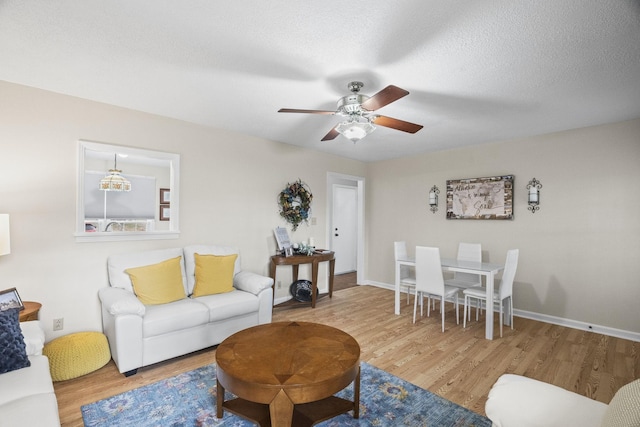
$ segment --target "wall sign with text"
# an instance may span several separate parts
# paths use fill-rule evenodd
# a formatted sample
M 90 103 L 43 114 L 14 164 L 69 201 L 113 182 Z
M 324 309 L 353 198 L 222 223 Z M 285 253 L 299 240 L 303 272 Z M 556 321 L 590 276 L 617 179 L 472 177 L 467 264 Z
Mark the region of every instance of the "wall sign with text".
M 447 219 L 513 219 L 513 175 L 447 180 Z

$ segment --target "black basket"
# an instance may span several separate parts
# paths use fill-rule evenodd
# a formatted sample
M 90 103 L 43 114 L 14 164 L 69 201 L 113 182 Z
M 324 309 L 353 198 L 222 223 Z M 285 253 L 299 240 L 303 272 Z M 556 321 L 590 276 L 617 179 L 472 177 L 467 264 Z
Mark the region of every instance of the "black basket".
M 303 302 L 312 302 L 312 282 L 308 280 L 297 280 L 290 285 L 290 292 L 293 297 L 296 301 Z M 318 291 L 316 288 L 316 298 L 318 295 Z

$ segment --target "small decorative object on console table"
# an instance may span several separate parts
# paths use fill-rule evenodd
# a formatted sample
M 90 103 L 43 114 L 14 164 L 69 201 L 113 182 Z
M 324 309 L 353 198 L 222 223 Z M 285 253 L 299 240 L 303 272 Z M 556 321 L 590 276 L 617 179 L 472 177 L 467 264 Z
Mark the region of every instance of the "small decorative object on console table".
M 312 256 L 315 252 L 315 247 L 311 246 L 308 245 L 304 243 L 299 243 L 295 249 L 294 247 L 294 252 L 301 255 Z
M 293 248 L 288 235 L 287 229 L 282 227 L 276 227 L 274 230 L 274 236 L 275 236 L 278 248 L 278 253 L 285 256 L 289 256 L 293 254 Z
M 312 264 L 312 277 L 311 281 L 312 285 L 311 307 L 315 308 L 317 297 L 317 289 L 318 267 L 320 262 L 329 261 L 329 297 L 332 298 L 335 263 L 334 252 L 330 251 L 317 250 L 311 255 L 293 255 L 288 257 L 277 255 L 271 257 L 270 270 L 270 277 L 273 279 L 275 287 L 276 267 L 279 265 L 290 265 L 292 268 L 292 274 L 293 282 L 298 281 L 298 269 L 300 264 Z M 293 299 L 278 305 L 280 306 L 293 305 L 308 305 L 308 303 L 302 303 Z M 274 289 L 274 301 L 275 299 L 275 288 Z

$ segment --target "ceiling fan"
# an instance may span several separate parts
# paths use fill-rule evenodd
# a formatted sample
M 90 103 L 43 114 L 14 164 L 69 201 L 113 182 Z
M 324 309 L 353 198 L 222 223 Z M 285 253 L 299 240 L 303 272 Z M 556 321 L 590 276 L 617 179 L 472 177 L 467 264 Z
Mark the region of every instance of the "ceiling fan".
M 340 123 L 323 137 L 321 141 L 334 140 L 340 133 L 355 143 L 375 130 L 376 125 L 390 128 L 414 134 L 424 126 L 377 114 L 373 112 L 409 94 L 409 92 L 396 86 L 390 85 L 370 97 L 359 93 L 364 84 L 358 81 L 349 82 L 347 87 L 352 93 L 337 100 L 337 111 L 323 110 L 313 110 L 282 108 L 277 112 L 288 113 L 299 113 L 333 115 L 343 116 L 347 119 Z

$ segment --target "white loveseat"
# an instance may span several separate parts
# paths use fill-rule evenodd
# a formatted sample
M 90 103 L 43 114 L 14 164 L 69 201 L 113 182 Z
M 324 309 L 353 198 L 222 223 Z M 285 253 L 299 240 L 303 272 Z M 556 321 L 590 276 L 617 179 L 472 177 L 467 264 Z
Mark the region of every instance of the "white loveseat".
M 518 375 L 504 374 L 496 382 L 490 391 L 485 407 L 486 416 L 492 421 L 494 427 L 640 427 L 640 380 L 636 380 L 620 388 L 608 405 L 581 395 L 550 384 Z
M 0 374 L 0 426 L 7 426 L 36 425 L 40 427 L 59 427 L 60 423 L 57 402 L 49 369 L 48 358 L 42 354 L 45 339 L 45 335 L 38 320 L 19 323 L 23 334 L 30 366 Z
M 108 339 L 112 357 L 120 372 L 127 375 L 135 374 L 138 368 L 219 344 L 229 336 L 239 331 L 259 324 L 270 323 L 272 316 L 272 278 L 241 270 L 239 254 L 233 267 L 233 288 L 231 292 L 192 297 L 196 281 L 196 269 L 195 254 L 225 256 L 239 253 L 231 247 L 198 245 L 185 247 L 109 256 L 108 263 L 109 287 L 100 289 L 99 293 L 102 309 L 103 330 Z M 145 305 L 136 297 L 128 269 L 156 264 L 176 258 L 180 257 L 182 280 L 186 297 L 166 304 Z

